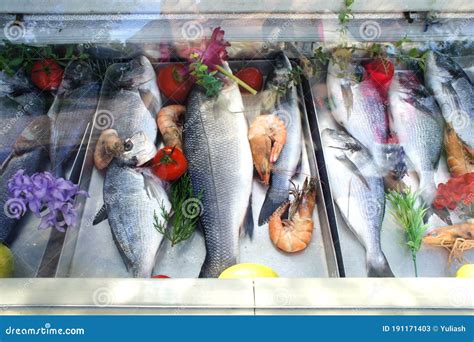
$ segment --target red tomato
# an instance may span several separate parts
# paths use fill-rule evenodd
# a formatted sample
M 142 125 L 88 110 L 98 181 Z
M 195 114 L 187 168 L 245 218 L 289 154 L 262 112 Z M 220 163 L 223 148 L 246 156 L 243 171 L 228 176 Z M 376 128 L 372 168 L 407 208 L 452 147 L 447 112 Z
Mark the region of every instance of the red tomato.
M 53 59 L 46 59 L 44 60 L 37 61 L 32 65 L 31 76 L 32 82 L 39 88 L 47 91 L 54 90 L 58 88 L 61 82 L 63 75 L 63 70 L 60 65 L 56 63 Z
M 187 98 L 188 94 L 191 89 L 193 83 L 191 79 L 183 75 L 185 68 L 184 64 L 170 64 L 160 70 L 158 75 L 157 82 L 159 88 L 162 93 L 169 99 L 177 103 L 184 104 Z
M 244 82 L 257 91 L 261 91 L 263 84 L 263 77 L 261 72 L 259 69 L 252 67 L 247 67 L 238 71 L 235 75 L 237 77 Z M 241 92 L 246 93 L 250 93 L 245 89 L 241 87 L 240 88 Z
M 367 74 L 367 78 L 370 79 L 379 85 L 384 86 L 388 85 L 392 79 L 394 74 L 394 65 L 390 60 L 386 59 L 378 58 L 366 64 L 365 67 Z
M 188 163 L 182 151 L 178 148 L 167 146 L 161 149 L 160 149 L 153 159 L 151 165 L 153 173 L 162 179 L 168 181 L 172 181 L 177 179 L 183 175 L 187 171 Z
M 159 274 L 161 275 L 155 275 L 150 278 L 160 279 L 169 278 L 170 278 L 169 276 L 163 275 Z

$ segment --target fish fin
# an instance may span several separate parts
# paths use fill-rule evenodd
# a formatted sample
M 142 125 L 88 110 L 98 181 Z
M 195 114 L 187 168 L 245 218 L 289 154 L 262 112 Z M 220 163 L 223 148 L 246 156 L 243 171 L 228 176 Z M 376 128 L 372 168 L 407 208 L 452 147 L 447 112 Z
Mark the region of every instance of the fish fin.
M 434 215 L 438 216 L 440 219 L 448 225 L 452 225 L 453 223 L 449 212 L 447 208 L 439 209 L 433 207 L 429 207 L 424 216 L 423 220 L 425 224 L 426 224 L 431 216 Z
M 101 208 L 97 213 L 93 220 L 92 225 L 96 225 L 100 223 L 108 218 L 108 214 L 106 209 L 106 205 L 104 203 Z
M 15 155 L 16 154 L 12 151 L 2 163 L 0 166 L 0 175 L 2 175 L 6 169 L 9 163 L 13 158 Z
M 337 159 L 342 162 L 343 166 L 344 165 L 360 179 L 365 186 L 369 189 L 370 189 L 370 187 L 367 181 L 359 169 L 347 156 L 343 155 L 342 156 L 338 156 Z
M 266 194 L 266 196 L 259 215 L 258 221 L 258 225 L 260 226 L 266 223 L 277 208 L 287 200 L 288 200 L 289 194 L 288 189 L 277 189 L 270 187 Z
M 249 203 L 247 209 L 243 222 L 243 229 L 244 235 L 248 235 L 251 238 L 253 238 L 254 227 L 254 223 L 252 205 L 252 195 L 250 195 L 249 199 Z
M 378 254 L 373 256 L 367 253 L 367 273 L 368 277 L 395 277 L 385 256 L 382 251 Z
M 161 106 L 160 102 L 155 96 L 151 90 L 147 88 L 139 88 L 138 90 L 141 98 L 145 106 L 150 112 L 154 118 L 155 118 Z
M 343 95 L 344 105 L 346 109 L 347 115 L 347 119 L 349 119 L 350 118 L 353 105 L 353 95 L 352 90 L 350 86 L 345 84 L 341 84 L 341 90 Z

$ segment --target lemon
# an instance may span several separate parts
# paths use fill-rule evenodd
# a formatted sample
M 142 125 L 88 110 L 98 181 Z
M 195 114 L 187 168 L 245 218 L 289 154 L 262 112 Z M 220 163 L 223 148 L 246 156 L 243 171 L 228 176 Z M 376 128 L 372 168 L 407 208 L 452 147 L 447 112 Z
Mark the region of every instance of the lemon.
M 456 277 L 461 278 L 474 278 L 474 264 L 466 264 L 459 268 L 456 274 Z
M 259 264 L 251 263 L 242 263 L 230 267 L 223 271 L 219 277 L 221 279 L 235 279 L 258 278 L 274 278 L 279 276 L 274 270 L 267 266 Z
M 0 278 L 4 278 L 11 277 L 13 274 L 14 265 L 13 264 L 13 255 L 8 247 L 7 247 L 1 243 L 0 244 Z

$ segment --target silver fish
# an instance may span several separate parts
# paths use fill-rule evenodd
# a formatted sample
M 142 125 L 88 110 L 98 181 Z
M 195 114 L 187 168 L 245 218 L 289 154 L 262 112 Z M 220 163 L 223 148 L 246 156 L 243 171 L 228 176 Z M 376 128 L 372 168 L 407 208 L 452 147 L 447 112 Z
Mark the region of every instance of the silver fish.
M 33 86 L 23 73 L 19 72 L 13 76 L 9 76 L 3 72 L 0 72 L 0 163 L 4 163 L 11 153 L 13 144 L 18 137 L 22 132 L 38 115 L 42 115 L 46 113 L 45 103 L 43 95 Z
M 7 239 L 11 239 L 12 231 L 17 221 L 12 215 L 18 210 L 22 212 L 26 211 L 26 208 L 22 208 L 19 202 L 15 200 L 8 201 L 9 199 L 8 182 L 17 171 L 22 170 L 29 176 L 37 172 L 43 171 L 46 166 L 48 144 L 49 142 L 50 120 L 45 114 L 37 117 L 30 125 L 26 127 L 15 143 L 13 147 L 14 152 L 9 161 L 2 170 L 0 176 L 0 203 L 3 209 L 0 213 L 0 242 L 4 242 Z
M 134 277 L 149 278 L 154 266 L 157 252 L 163 237 L 154 227 L 153 220 L 155 212 L 160 221 L 161 205 L 169 212 L 171 206 L 168 200 L 167 195 L 159 180 L 153 177 L 145 175 L 119 160 L 113 160 L 107 170 L 104 183 L 103 194 L 109 224 L 113 234 L 114 240 L 128 270 L 132 272 Z
M 369 277 L 393 277 L 392 271 L 381 248 L 380 233 L 385 211 L 385 197 L 383 180 L 379 175 L 378 169 L 367 149 L 358 141 L 345 132 L 330 129 L 326 129 L 320 134 L 322 135 L 326 164 L 332 166 L 329 175 L 333 197 L 347 226 L 352 230 L 366 250 L 367 273 Z
M 444 120 L 435 100 L 427 90 L 417 79 L 412 71 L 400 71 L 395 74 L 390 87 L 389 94 L 391 129 L 397 134 L 399 141 L 419 178 L 422 199 L 428 207 L 432 204 L 436 191 L 436 186 L 434 178 L 436 167 L 440 157 L 443 142 Z
M 266 94 L 271 94 L 270 98 L 274 98 L 273 106 L 268 111 L 278 116 L 285 124 L 287 132 L 287 139 L 278 159 L 274 165 L 271 172 L 270 185 L 260 212 L 258 223 L 260 225 L 264 224 L 281 204 L 288 200 L 291 183 L 291 179 L 295 174 L 301 157 L 302 145 L 302 137 L 301 114 L 299 109 L 297 92 L 294 86 L 288 87 L 290 75 L 292 68 L 290 61 L 285 54 L 281 52 L 276 57 L 274 63 L 274 70 L 266 82 L 265 89 Z M 282 87 L 286 87 L 282 95 L 281 92 Z
M 229 83 L 217 96 L 211 97 L 206 96 L 204 91 L 198 85 L 193 88 L 188 98 L 183 135 L 184 149 L 189 165 L 188 171 L 190 176 L 195 196 L 202 192 L 202 210 L 201 221 L 204 231 L 207 255 L 200 273 L 200 277 L 217 277 L 227 268 L 237 263 L 239 246 L 239 229 L 243 223 L 246 212 L 251 213 L 248 207 L 251 191 L 253 172 L 253 166 L 250 148 L 247 138 L 248 129 L 241 96 L 238 87 L 235 83 Z
M 108 128 L 112 128 L 116 130 L 121 139 L 130 138 L 136 133 L 141 131 L 146 135 L 149 141 L 155 142 L 157 135 L 157 126 L 155 120 L 156 114 L 159 110 L 161 106 L 161 97 L 156 82 L 156 74 L 149 60 L 143 56 L 139 56 L 127 63 L 117 63 L 110 66 L 107 70 L 105 76 L 105 80 L 102 88 L 98 107 L 94 122 L 95 127 L 101 130 Z
M 369 150 L 380 169 L 382 173 L 386 174 L 391 166 L 385 165 L 386 161 L 386 144 L 389 136 L 388 131 L 388 123 L 384 101 L 373 83 L 369 80 L 365 80 L 359 81 L 363 73 L 363 67 L 354 61 L 342 64 L 336 62 L 331 59 L 328 66 L 327 85 L 329 100 L 331 108 L 331 112 L 336 121 Z
M 124 141 L 124 154 L 114 159 L 106 170 L 103 193 L 107 216 L 117 247 L 120 252 L 127 267 L 132 273 L 134 277 L 150 277 L 154 266 L 157 251 L 162 240 L 162 236 L 153 226 L 154 212 L 160 217 L 161 205 L 169 212 L 170 205 L 165 191 L 158 180 L 136 170 L 136 166 L 141 163 L 142 152 L 153 150 L 157 132 L 155 117 L 160 105 L 160 95 L 156 84 L 155 73 L 151 64 L 145 57 L 141 56 L 128 63 L 114 64 L 107 69 L 106 76 L 106 82 L 102 87 L 100 100 L 95 120 L 96 127 L 104 129 L 111 127 L 117 131 L 119 135 Z M 105 122 L 108 126 L 100 126 Z
M 425 81 L 428 88 L 434 94 L 446 122 L 451 123 L 459 138 L 472 149 L 474 148 L 474 87 L 470 79 L 459 65 L 447 56 L 430 50 L 425 63 Z
M 73 61 L 66 67 L 62 81 L 48 115 L 52 119 L 51 140 L 50 157 L 52 170 L 57 176 L 64 177 L 65 168 L 69 159 L 76 153 L 80 145 L 88 124 L 90 124 L 96 111 L 99 99 L 100 85 L 99 79 L 92 69 L 91 65 L 80 61 Z

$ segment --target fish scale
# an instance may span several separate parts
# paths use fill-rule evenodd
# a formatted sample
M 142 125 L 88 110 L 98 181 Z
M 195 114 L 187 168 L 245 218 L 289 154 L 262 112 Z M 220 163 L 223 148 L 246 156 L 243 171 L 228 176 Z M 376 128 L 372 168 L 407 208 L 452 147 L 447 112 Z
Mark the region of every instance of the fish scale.
M 266 83 L 265 87 L 265 91 L 277 91 L 278 87 L 282 86 L 286 87 L 285 93 L 276 96 L 277 99 L 270 111 L 279 117 L 285 123 L 287 139 L 278 158 L 272 168 L 269 188 L 267 191 L 266 196 L 259 215 L 258 224 L 261 225 L 265 223 L 275 211 L 279 207 L 288 199 L 291 186 L 291 179 L 295 174 L 301 157 L 302 145 L 302 136 L 301 115 L 298 104 L 298 96 L 295 86 L 289 86 L 288 79 L 292 69 L 291 63 L 285 54 L 279 53 L 275 59 L 275 68 Z
M 427 88 L 433 93 L 435 98 L 441 109 L 442 114 L 446 122 L 451 123 L 459 138 L 472 149 L 474 145 L 474 86 L 467 75 L 459 65 L 447 56 L 433 51 L 429 51 L 425 63 L 425 80 Z
M 345 132 L 329 129 L 325 129 L 321 134 L 323 142 L 326 164 L 332 166 L 328 173 L 333 197 L 345 222 L 349 228 L 356 236 L 365 249 L 366 253 L 367 271 L 368 276 L 375 277 L 393 277 L 392 271 L 381 248 L 380 233 L 385 211 L 385 196 L 383 182 L 376 165 L 368 150 L 358 141 Z
M 238 248 L 239 230 L 243 223 L 248 206 L 252 183 L 253 167 L 250 147 L 247 138 L 247 123 L 243 113 L 243 105 L 240 93 L 236 84 L 230 84 L 216 97 L 207 97 L 202 89 L 196 85 L 189 94 L 185 120 L 185 128 L 183 134 L 185 154 L 188 160 L 188 171 L 190 175 L 195 198 L 202 190 L 202 213 L 200 221 L 204 230 L 206 249 L 206 258 L 201 270 L 200 277 L 217 277 L 227 268 L 238 262 Z
M 161 212 L 161 204 L 169 212 L 171 206 L 166 193 L 159 181 L 153 177 L 145 175 L 134 169 L 135 164 L 134 151 L 139 151 L 142 146 L 134 146 L 127 156 L 116 157 L 107 168 L 104 182 L 103 195 L 110 227 L 117 247 L 128 269 L 132 272 L 133 276 L 146 278 L 150 277 L 154 266 L 157 252 L 163 237 L 154 227 L 154 213 L 159 217 Z M 126 139 L 139 132 L 143 132 L 147 137 L 149 143 L 156 140 L 157 128 L 155 117 L 161 104 L 160 94 L 156 84 L 155 72 L 150 62 L 141 55 L 128 63 L 118 63 L 109 67 L 106 73 L 106 82 L 102 88 L 97 115 L 113 115 L 110 122 L 112 128 L 117 131 L 121 139 Z
M 405 72 L 397 72 L 392 81 L 389 92 L 389 98 L 391 113 L 391 128 L 397 135 L 401 145 L 402 145 L 407 156 L 418 175 L 420 180 L 421 195 L 426 205 L 430 206 L 434 198 L 436 191 L 436 187 L 434 176 L 442 148 L 444 125 L 442 115 L 434 99 L 417 79 L 413 73 L 407 71 Z

